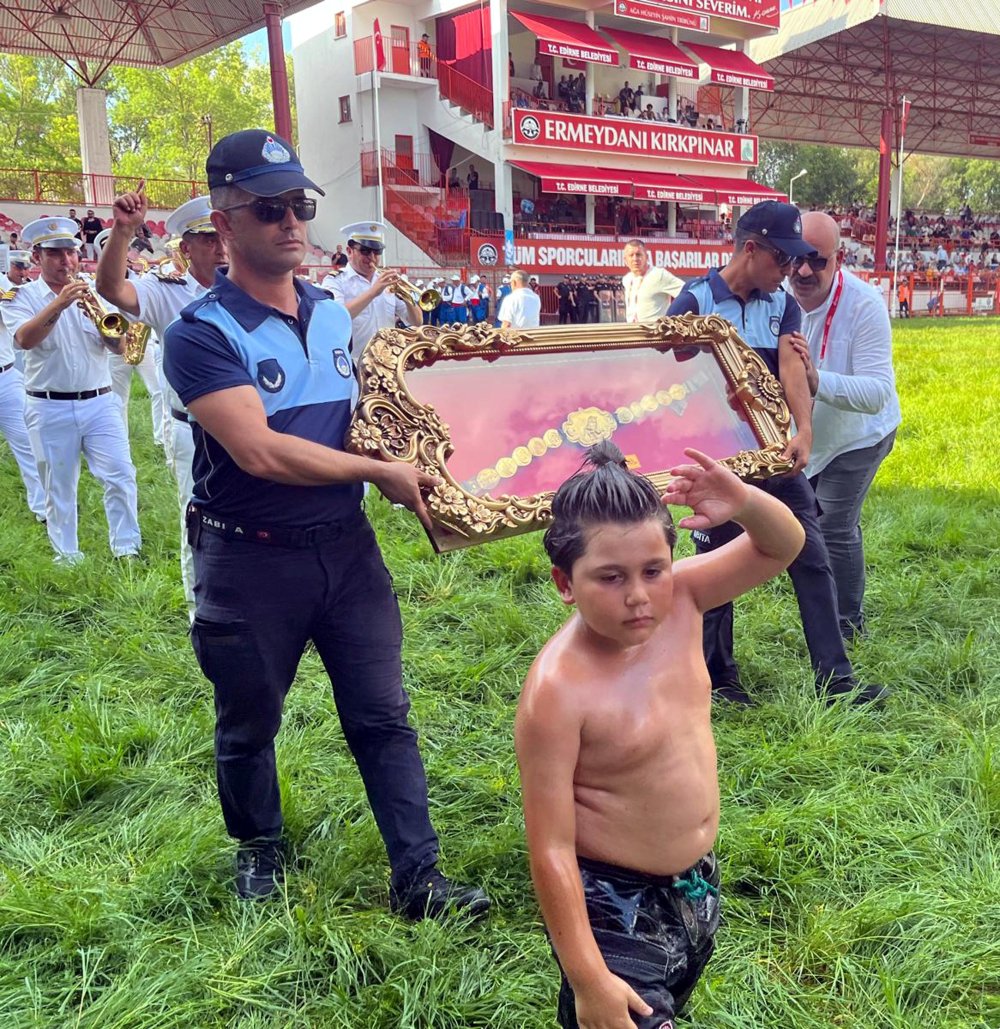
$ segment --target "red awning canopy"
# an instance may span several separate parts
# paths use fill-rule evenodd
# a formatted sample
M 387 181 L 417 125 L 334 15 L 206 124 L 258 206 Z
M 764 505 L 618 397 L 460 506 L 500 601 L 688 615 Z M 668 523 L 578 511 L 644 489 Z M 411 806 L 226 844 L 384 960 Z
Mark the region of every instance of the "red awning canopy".
M 704 185 L 700 177 L 648 172 L 635 172 L 633 176 L 635 200 L 668 201 L 691 204 L 713 206 L 717 203 L 715 188 L 709 185 Z
M 544 163 L 515 161 L 513 166 L 541 180 L 541 192 L 567 194 L 605 196 L 632 196 L 632 178 L 629 172 L 618 170 Z
M 746 179 L 730 178 L 714 176 L 689 176 L 689 180 L 703 189 L 714 191 L 716 203 L 720 205 L 747 207 L 765 200 L 787 201 L 787 196 L 768 187 Z
M 693 60 L 669 40 L 662 37 L 641 34 L 616 28 L 604 28 L 603 32 L 628 53 L 629 67 L 640 71 L 656 73 L 696 81 L 700 76 L 698 62 Z
M 775 85 L 773 77 L 742 52 L 700 44 L 685 42 L 684 47 L 700 61 L 709 65 L 711 70 L 710 82 L 731 86 L 740 86 L 763 91 L 774 91 Z
M 551 17 L 526 14 L 512 11 L 513 16 L 538 37 L 538 52 L 573 60 L 584 61 L 611 66 L 619 66 L 619 54 L 602 36 L 585 24 Z

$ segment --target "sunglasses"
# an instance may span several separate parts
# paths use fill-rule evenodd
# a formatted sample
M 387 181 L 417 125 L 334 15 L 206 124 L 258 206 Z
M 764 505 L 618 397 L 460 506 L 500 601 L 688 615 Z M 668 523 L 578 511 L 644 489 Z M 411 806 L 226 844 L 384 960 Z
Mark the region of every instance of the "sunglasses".
M 774 258 L 776 263 L 779 268 L 784 268 L 792 265 L 795 259 L 793 256 L 787 254 L 779 249 L 759 241 L 755 241 L 756 246 L 765 251 L 770 253 Z
M 253 201 L 222 209 L 225 212 L 247 207 L 252 210 L 257 220 L 266 224 L 275 224 L 284 220 L 287 210 L 291 209 L 297 220 L 302 221 L 312 220 L 316 216 L 317 204 L 316 199 L 308 198 L 298 198 L 291 200 L 284 200 L 277 198 L 259 198 Z
M 353 249 L 363 257 L 368 257 L 374 255 L 379 255 L 382 251 L 373 248 L 361 245 L 354 245 Z
M 831 258 L 823 257 L 816 255 L 808 255 L 803 257 L 795 257 L 793 261 L 793 267 L 797 270 L 807 263 L 813 272 L 821 272 L 826 268 Z

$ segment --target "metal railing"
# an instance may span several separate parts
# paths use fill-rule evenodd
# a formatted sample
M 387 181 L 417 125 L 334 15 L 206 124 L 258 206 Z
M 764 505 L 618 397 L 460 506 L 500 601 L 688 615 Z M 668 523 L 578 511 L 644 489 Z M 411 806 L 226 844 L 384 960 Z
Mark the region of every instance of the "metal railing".
M 381 72 L 411 76 L 417 78 L 437 78 L 437 61 L 433 46 L 428 45 L 426 52 L 421 43 L 412 43 L 402 44 L 383 34 L 384 64 Z M 356 75 L 369 74 L 375 69 L 375 55 L 372 35 L 354 40 L 354 66 Z
M 453 66 L 441 61 L 438 65 L 438 80 L 440 96 L 466 111 L 475 119 L 483 123 L 488 129 L 493 129 L 493 93 L 488 87 L 455 70 Z
M 48 203 L 80 207 L 110 206 L 117 195 L 135 188 L 136 180 L 130 176 L 100 175 L 77 172 L 0 168 L 0 200 L 42 204 Z M 161 179 L 147 179 L 145 188 L 150 208 L 169 210 L 189 199 L 207 193 L 205 181 Z

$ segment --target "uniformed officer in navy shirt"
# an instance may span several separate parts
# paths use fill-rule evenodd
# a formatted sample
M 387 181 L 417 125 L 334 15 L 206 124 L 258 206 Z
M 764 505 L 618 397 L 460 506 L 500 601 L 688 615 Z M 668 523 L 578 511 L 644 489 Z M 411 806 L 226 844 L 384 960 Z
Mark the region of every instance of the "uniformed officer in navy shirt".
M 437 869 L 438 841 L 429 819 L 425 775 L 401 680 L 401 619 L 391 580 L 360 502 L 365 480 L 428 523 L 420 491 L 437 480 L 404 463 L 374 461 L 345 453 L 342 444 L 358 393 L 351 355 L 351 316 L 330 294 L 293 276 L 306 251 L 306 223 L 315 216 L 316 202 L 305 191 L 323 192 L 307 178 L 290 143 L 265 130 L 247 130 L 222 138 L 206 162 L 215 229 L 228 245 L 230 263 L 206 294 L 186 307 L 165 333 L 165 374 L 194 419 L 195 485 L 187 522 L 194 554 L 196 612 L 191 634 L 196 655 L 215 691 L 217 780 L 226 827 L 237 842 L 237 891 L 244 898 L 262 898 L 273 892 L 283 876 L 282 817 L 274 748 L 284 701 L 307 643 L 312 640 L 329 674 L 344 735 L 357 764 L 391 864 L 390 906 L 413 919 L 461 908 L 478 915 L 490 905 L 483 890 L 450 882 Z
M 795 590 L 818 693 L 829 702 L 843 696 L 858 704 L 885 700 L 887 688 L 858 684 L 839 629 L 836 587 L 819 521 L 817 499 L 803 472 L 812 446 L 811 396 L 802 364 L 793 346 L 793 339 L 801 339 L 801 309 L 780 284 L 796 263 L 816 250 L 802 239 L 800 211 L 792 205 L 767 200 L 750 208 L 737 222 L 733 260 L 721 271 L 711 270 L 707 276 L 688 283 L 669 308 L 668 314 L 718 314 L 729 321 L 781 382 L 796 427 L 783 456 L 794 464 L 791 472 L 755 484 L 784 502 L 798 518 L 806 532 L 806 545 L 788 570 Z M 753 703 L 743 688 L 734 655 L 732 603 L 706 612 L 703 622 L 704 651 L 715 697 L 737 703 Z M 726 544 L 743 530 L 733 521 L 704 532 L 693 533 L 697 552 L 704 553 Z

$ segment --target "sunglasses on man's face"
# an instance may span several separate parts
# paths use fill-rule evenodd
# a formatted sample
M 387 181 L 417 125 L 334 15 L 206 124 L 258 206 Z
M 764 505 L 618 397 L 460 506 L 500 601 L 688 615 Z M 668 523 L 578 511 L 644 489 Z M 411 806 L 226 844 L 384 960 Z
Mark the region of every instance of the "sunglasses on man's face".
M 355 245 L 353 248 L 360 256 L 365 257 L 376 256 L 381 253 L 381 251 L 362 245 Z
M 817 254 L 811 255 L 795 257 L 793 261 L 793 266 L 795 270 L 800 269 L 804 264 L 808 264 L 812 271 L 816 273 L 823 271 L 827 266 L 831 258 L 823 257 Z
M 317 208 L 317 200 L 310 198 L 298 198 L 291 200 L 285 200 L 278 198 L 259 198 L 253 201 L 222 209 L 226 212 L 242 208 L 250 208 L 258 221 L 267 224 L 275 224 L 283 221 L 289 207 L 298 221 L 309 221 L 315 217 Z
M 790 266 L 795 259 L 779 249 L 759 241 L 756 241 L 756 246 L 772 255 L 778 267 L 783 268 Z

